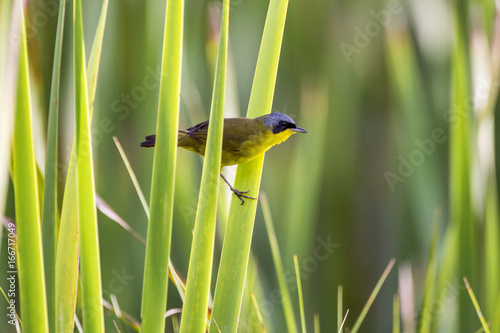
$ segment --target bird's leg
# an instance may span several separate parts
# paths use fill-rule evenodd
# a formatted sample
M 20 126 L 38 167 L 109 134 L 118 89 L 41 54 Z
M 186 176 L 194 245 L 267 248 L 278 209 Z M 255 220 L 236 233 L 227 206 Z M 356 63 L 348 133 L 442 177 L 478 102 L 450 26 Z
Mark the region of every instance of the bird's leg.
M 257 200 L 256 198 L 244 195 L 250 191 L 240 191 L 234 188 L 223 175 L 221 172 L 220 175 L 222 178 L 226 183 L 234 194 L 240 199 L 242 203 L 240 204 L 243 205 L 244 203 L 244 198 L 250 199 Z

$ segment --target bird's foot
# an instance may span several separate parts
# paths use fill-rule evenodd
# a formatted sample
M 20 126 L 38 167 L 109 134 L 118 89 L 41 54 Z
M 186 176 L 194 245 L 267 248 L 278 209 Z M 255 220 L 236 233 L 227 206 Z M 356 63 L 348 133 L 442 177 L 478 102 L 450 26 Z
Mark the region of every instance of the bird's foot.
M 253 200 L 257 200 L 257 198 L 245 195 L 245 194 L 249 192 L 250 191 L 240 191 L 232 187 L 231 188 L 232 192 L 241 200 L 241 205 L 245 204 L 244 203 L 244 199 L 243 198 L 251 199 Z
M 241 200 L 241 205 L 245 204 L 244 203 L 244 198 L 255 200 L 257 200 L 257 198 L 251 197 L 246 195 L 244 195 L 250 191 L 240 191 L 233 187 L 227 180 L 221 172 L 220 175 L 222 178 L 226 183 L 234 194 Z

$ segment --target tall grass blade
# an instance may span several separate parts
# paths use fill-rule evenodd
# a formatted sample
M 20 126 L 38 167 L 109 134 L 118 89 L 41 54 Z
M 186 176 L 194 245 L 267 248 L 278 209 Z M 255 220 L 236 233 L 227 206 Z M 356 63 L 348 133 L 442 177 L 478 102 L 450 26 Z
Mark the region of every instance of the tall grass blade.
M 283 264 L 274 228 L 269 203 L 265 193 L 261 193 L 260 197 L 266 228 L 268 235 L 272 253 L 273 260 L 281 296 L 283 309 L 288 333 L 289 332 L 298 332 L 297 324 L 289 291 L 286 282 Z
M 498 192 L 495 185 L 496 181 L 494 176 L 492 176 L 493 181 L 490 181 L 486 192 L 484 237 L 485 259 L 485 305 L 485 313 L 489 318 L 493 318 L 500 298 L 500 228 Z M 493 322 L 492 331 L 498 330 L 500 333 L 500 322 Z
M 76 132 L 75 134 L 69 159 L 60 221 L 56 260 L 56 311 L 57 315 L 56 326 L 56 332 L 68 332 L 72 331 L 75 324 L 76 293 L 78 276 L 79 250 L 79 228 L 77 202 L 76 181 L 77 177 L 76 172 Z M 101 16 L 94 41 L 90 58 L 90 64 L 99 62 L 102 47 L 96 44 L 102 44 L 102 38 L 97 37 L 103 34 L 105 24 L 103 19 L 107 12 L 103 10 Z M 89 96 L 95 94 L 98 71 L 96 65 L 90 65 L 87 71 L 88 77 L 96 77 L 88 86 Z M 89 113 L 89 117 L 92 118 L 93 110 L 92 103 L 90 103 Z M 106 4 L 108 0 L 105 1 L 102 7 L 107 9 Z
M 453 5 L 454 37 L 454 45 L 452 54 L 451 83 L 451 100 L 449 156 L 449 179 L 450 223 L 456 226 L 458 234 L 456 249 L 461 263 L 456 262 L 455 274 L 462 276 L 468 276 L 473 282 L 477 281 L 477 245 L 476 240 L 477 234 L 472 212 L 471 195 L 471 125 L 473 117 L 473 107 L 470 102 L 472 95 L 470 71 L 470 63 L 468 45 L 468 3 L 464 1 L 455 1 Z M 470 315 L 472 309 L 465 297 L 460 297 L 459 315 L 461 332 L 468 332 L 472 330 Z
M 6 204 L 7 193 L 9 181 L 9 166 L 11 159 L 11 146 L 12 120 L 14 109 L 13 100 L 14 102 L 14 88 L 11 82 L 14 77 L 15 69 L 9 62 L 10 59 L 9 54 L 13 50 L 9 46 L 9 32 L 11 21 L 9 15 L 11 12 L 11 5 L 9 1 L 2 1 L 0 4 L 0 73 L 4 73 L 0 79 L 0 100 L 4 101 L 4 108 L 0 115 L 0 206 L 0 214 L 3 215 Z M 0 228 L 0 237 L 2 236 L 3 230 Z M 10 33 L 14 33 L 12 30 Z
M 314 333 L 320 333 L 320 321 L 319 314 L 315 314 L 314 317 Z
M 176 154 L 177 150 L 178 123 L 181 69 L 184 0 L 177 1 L 167 1 L 164 31 L 162 62 L 162 73 L 160 85 L 159 107 L 157 119 L 156 144 L 154 155 L 150 207 L 150 219 L 148 227 L 142 300 L 141 306 L 142 328 L 143 332 L 163 332 L 165 328 L 164 314 L 166 309 L 169 258 L 173 211 Z
M 265 332 L 267 331 L 265 327 L 261 311 L 260 310 L 257 300 L 253 292 L 251 292 L 251 297 L 252 303 L 256 312 L 260 325 L 261 332 Z
M 132 181 L 137 194 L 138 194 L 140 200 L 145 212 L 147 217 L 149 218 L 149 207 L 143 193 L 135 174 L 127 157 L 117 137 L 113 137 L 113 139 L 115 143 L 129 174 Z
M 337 332 L 341 333 L 341 327 L 343 320 L 343 287 L 342 285 L 338 285 L 337 300 Z
M 301 323 L 301 325 L 302 333 L 307 333 L 305 317 L 304 305 L 302 289 L 298 259 L 297 255 L 293 256 L 295 272 L 297 281 L 297 285 L 299 304 Z
M 463 278 L 463 279 L 468 292 L 474 306 L 476 310 L 478 316 L 481 322 L 483 328 L 485 333 L 490 333 L 490 331 L 485 319 L 483 315 L 474 293 L 466 277 Z
M 208 299 L 212 269 L 217 209 L 218 189 L 221 166 L 225 93 L 229 19 L 229 0 L 223 0 L 219 46 L 212 100 L 206 149 L 196 216 L 194 233 L 188 271 L 186 296 L 181 321 L 180 332 L 205 332 L 207 315 Z
M 418 320 L 418 333 L 431 333 L 432 315 L 432 302 L 435 296 L 437 268 L 437 252 L 438 248 L 440 224 L 441 214 L 440 210 L 436 209 L 434 221 L 434 229 L 429 252 L 426 277 L 425 282 L 424 296 L 423 297 L 420 316 Z
M 498 189 L 497 171 L 498 167 L 498 140 L 498 126 L 493 126 L 493 132 L 490 137 L 493 143 L 488 149 L 486 154 L 492 157 L 486 167 L 488 171 L 485 172 L 484 225 L 484 274 L 485 308 L 486 317 L 491 319 L 492 324 L 491 331 L 495 333 L 500 333 L 500 219 Z M 479 126 L 494 123 L 499 124 L 498 114 L 495 109 L 500 107 L 499 93 L 500 91 L 498 83 L 500 76 L 500 53 L 498 49 L 498 44 L 500 40 L 500 8 L 497 4 L 495 13 L 495 4 L 484 1 L 484 8 L 492 11 L 488 14 L 485 10 L 484 15 L 491 15 L 492 20 L 491 25 L 486 24 L 484 31 L 490 37 L 491 47 L 491 70 L 492 74 L 488 99 L 486 115 L 480 119 Z M 490 30 L 487 29 L 495 27 Z M 495 145 L 497 148 L 495 152 Z
M 102 6 L 100 15 L 93 42 L 90 56 L 87 69 L 88 95 L 89 106 L 90 112 L 90 118 L 92 118 L 95 95 L 97 85 L 98 71 L 101 58 L 101 54 L 104 34 L 106 22 L 109 0 L 104 0 Z
M 399 333 L 400 331 L 400 306 L 399 295 L 397 294 L 395 294 L 393 300 L 393 333 Z
M 371 306 L 387 277 L 395 263 L 395 259 L 391 259 L 391 260 L 380 278 L 371 294 L 359 316 L 350 332 L 352 333 L 356 333 L 359 329 Z
M 244 205 L 240 205 L 238 200 L 233 197 L 231 204 L 226 232 L 222 252 L 214 298 L 212 317 L 217 323 L 218 328 L 224 332 L 236 330 L 238 323 L 249 256 L 257 203 L 248 199 Z M 253 118 L 267 113 L 271 111 L 282 39 L 288 4 L 288 0 L 271 0 L 269 6 L 260 49 L 248 108 L 247 117 Z M 249 190 L 250 195 L 256 195 L 259 191 L 264 155 L 238 166 L 234 188 Z M 211 325 L 210 333 L 218 332 L 216 325 Z
M 341 333 L 343 329 L 343 327 L 347 318 L 349 311 L 349 309 L 347 309 L 345 316 L 344 316 L 339 328 L 338 333 Z
M 73 330 L 75 314 L 79 255 L 78 256 L 79 244 L 79 232 L 78 213 L 76 191 L 76 160 L 70 157 L 68 172 L 65 185 L 63 204 L 61 214 L 59 235 L 57 244 L 56 267 L 56 299 L 55 310 L 57 315 L 56 326 L 56 332 L 69 332 Z M 76 156 L 75 149 L 72 149 L 72 156 Z
M 91 143 L 87 84 L 82 16 L 81 0 L 74 0 L 74 39 L 75 75 L 75 118 L 77 169 L 77 192 L 78 214 L 80 226 L 80 263 L 82 299 L 83 323 L 84 331 L 97 332 L 104 332 L 104 322 L 101 298 L 102 292 L 101 277 L 96 208 L 94 197 L 95 190 L 92 157 L 92 147 Z
M 19 293 L 21 305 L 21 317 L 23 321 L 23 330 L 27 332 L 48 332 L 48 324 L 42 248 L 36 163 L 35 161 L 30 102 L 31 102 L 30 91 L 25 19 L 23 10 L 21 10 L 21 35 L 19 49 L 19 63 L 13 138 L 13 176 L 17 232 L 17 263 L 9 263 L 8 274 L 15 275 L 18 271 L 19 287 Z M 20 1 L 15 5 L 22 6 Z
M 453 297 L 449 297 L 450 289 L 455 292 L 457 283 L 456 272 L 456 264 L 459 255 L 458 250 L 459 242 L 457 241 L 458 235 L 458 227 L 454 224 L 448 224 L 443 237 L 443 244 L 438 264 L 435 296 L 432 300 L 447 298 L 447 306 L 439 310 L 436 315 L 432 310 L 430 318 L 421 317 L 421 321 L 430 321 L 431 328 L 431 332 L 435 331 L 439 332 L 449 328 L 453 332 L 458 331 L 459 324 L 458 320 L 448 320 L 449 317 L 455 318 L 458 310 L 458 292 L 452 293 Z
M 52 73 L 47 139 L 47 149 L 45 165 L 44 192 L 43 196 L 42 219 L 42 229 L 44 252 L 45 273 L 47 293 L 47 306 L 49 326 L 50 330 L 55 330 L 56 312 L 55 313 L 56 295 L 56 277 L 56 259 L 58 216 L 57 206 L 58 160 L 57 150 L 58 146 L 59 93 L 63 36 L 64 27 L 65 7 L 66 1 L 60 1 L 59 6 Z

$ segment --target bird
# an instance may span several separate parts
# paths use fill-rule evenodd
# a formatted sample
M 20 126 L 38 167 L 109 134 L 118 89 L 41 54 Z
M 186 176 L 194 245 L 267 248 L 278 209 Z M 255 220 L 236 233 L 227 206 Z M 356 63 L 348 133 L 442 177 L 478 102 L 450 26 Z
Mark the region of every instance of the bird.
M 273 146 L 281 143 L 285 141 L 292 135 L 296 133 L 309 133 L 305 129 L 298 127 L 292 119 L 287 115 L 282 113 L 275 112 L 254 118 L 224 118 L 221 164 L 221 169 L 226 166 L 237 165 L 251 160 L 264 153 Z M 208 130 L 209 121 L 205 121 L 185 130 L 178 130 L 178 147 L 180 147 L 204 156 L 205 152 Z M 224 176 L 221 171 L 220 175 L 235 195 L 241 200 L 241 204 L 244 205 L 244 198 L 256 200 L 256 198 L 246 195 L 249 191 L 240 191 L 234 188 Z M 149 148 L 155 146 L 156 135 L 145 136 L 145 141 L 140 144 L 141 147 Z

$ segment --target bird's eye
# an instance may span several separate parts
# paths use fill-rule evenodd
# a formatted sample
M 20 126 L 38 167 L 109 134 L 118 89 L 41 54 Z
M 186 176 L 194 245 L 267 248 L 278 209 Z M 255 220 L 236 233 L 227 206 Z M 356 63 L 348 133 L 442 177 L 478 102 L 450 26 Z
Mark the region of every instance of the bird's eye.
M 285 128 L 287 128 L 287 123 L 284 121 L 280 121 L 279 123 L 280 127 Z

